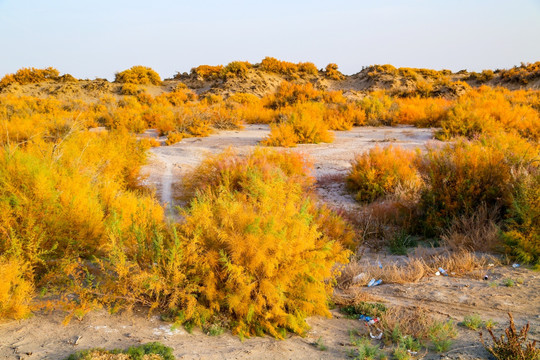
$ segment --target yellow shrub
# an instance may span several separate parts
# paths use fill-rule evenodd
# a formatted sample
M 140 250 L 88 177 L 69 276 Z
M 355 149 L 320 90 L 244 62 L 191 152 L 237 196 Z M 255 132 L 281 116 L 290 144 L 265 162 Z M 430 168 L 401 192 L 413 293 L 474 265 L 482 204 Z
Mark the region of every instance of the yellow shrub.
M 120 93 L 123 95 L 136 95 L 143 91 L 135 84 L 131 83 L 127 83 L 122 85 Z
M 398 147 L 389 146 L 381 149 L 378 145 L 377 147 L 356 156 L 346 180 L 348 189 L 354 192 L 357 200 L 364 202 L 370 202 L 380 197 L 391 193 L 399 186 L 417 186 L 420 181 L 419 176 L 414 164 L 414 160 L 416 156 L 415 152 L 404 150 Z
M 260 152 L 253 159 L 231 158 L 230 154 L 225 155 L 226 163 L 215 164 L 217 173 L 208 172 L 208 164 L 203 164 L 202 172 L 216 181 L 196 197 L 185 216 L 186 220 L 181 229 L 187 241 L 200 248 L 200 253 L 204 255 L 204 272 L 197 298 L 200 304 L 213 311 L 224 313 L 232 320 L 233 331 L 248 336 L 265 332 L 277 337 L 283 337 L 285 329 L 302 334 L 307 328 L 304 318 L 312 314 L 329 315 L 326 303 L 331 290 L 330 284 L 325 281 L 333 276 L 332 268 L 336 261 L 346 261 L 346 254 L 339 243 L 321 233 L 309 210 L 314 208 L 311 199 L 305 195 L 303 185 L 289 179 L 280 166 L 272 166 L 276 153 Z M 249 164 L 249 171 L 238 172 L 239 164 Z M 279 161 L 290 161 L 285 157 L 278 155 Z M 241 180 L 236 179 L 237 174 L 241 176 Z
M 27 264 L 23 264 L 19 259 L 9 259 L 0 255 L 0 280 L 0 319 L 20 319 L 30 315 L 30 304 L 32 300 L 34 287 L 32 283 L 27 278 L 25 273 L 29 270 Z
M 327 65 L 325 69 L 325 76 L 333 80 L 342 80 L 345 78 L 343 74 L 338 70 L 338 65 L 333 63 L 331 63 Z
M 161 85 L 161 79 L 159 75 L 151 68 L 138 65 L 140 66 L 134 66 L 129 69 L 123 71 L 115 74 L 115 82 L 122 83 L 126 83 L 147 85 Z
M 243 77 L 246 75 L 248 71 L 252 66 L 249 62 L 243 61 L 233 61 L 223 68 L 221 75 L 222 76 L 226 78 Z
M 315 101 L 319 100 L 321 96 L 321 92 L 313 88 L 313 84 L 309 83 L 303 85 L 301 84 L 296 84 L 285 81 L 281 83 L 281 84 L 274 95 L 269 98 L 269 102 L 271 107 L 276 108 L 284 107 L 288 105 L 293 105 L 299 103 L 310 101 Z
M 184 137 L 185 136 L 181 133 L 174 132 L 170 132 L 167 137 L 166 144 L 167 145 L 172 145 L 181 141 Z
M 436 127 L 440 126 L 442 120 L 446 118 L 449 109 L 451 105 L 451 101 L 441 98 L 430 98 L 426 99 L 417 97 L 411 98 L 396 99 L 397 109 L 394 115 L 394 118 L 397 123 L 402 124 L 414 125 L 418 127 Z
M 49 67 L 45 69 L 27 68 L 20 69 L 14 74 L 8 74 L 3 77 L 0 81 L 0 90 L 7 86 L 11 84 L 17 83 L 21 85 L 32 83 L 37 83 L 48 80 L 57 80 L 59 77 L 59 72 L 56 68 Z
M 304 104 L 293 109 L 287 117 L 286 121 L 280 124 L 272 126 L 270 135 L 262 142 L 263 145 L 274 146 L 293 146 L 293 141 L 301 144 L 327 142 L 332 142 L 334 138 L 334 134 L 328 130 L 328 125 L 323 118 L 318 104 Z
M 484 86 L 476 90 L 472 91 L 459 98 L 455 105 L 451 108 L 446 118 L 441 123 L 442 128 L 436 135 L 442 139 L 448 139 L 455 136 L 463 136 L 471 138 L 483 133 L 492 134 L 501 130 L 508 131 L 516 131 L 522 136 L 529 139 L 537 141 L 540 137 L 540 114 L 529 105 L 518 102 L 514 104 L 507 90 L 499 89 L 494 89 Z
M 199 66 L 191 69 L 191 73 L 196 75 L 206 80 L 216 79 L 220 78 L 222 73 L 223 67 L 223 65 L 212 66 L 208 65 L 201 65 Z
M 261 61 L 260 67 L 263 71 L 275 73 L 283 75 L 291 76 L 295 78 L 299 76 L 310 75 L 317 75 L 318 71 L 314 64 L 309 62 L 296 64 L 291 62 L 281 61 L 271 57 L 266 57 Z

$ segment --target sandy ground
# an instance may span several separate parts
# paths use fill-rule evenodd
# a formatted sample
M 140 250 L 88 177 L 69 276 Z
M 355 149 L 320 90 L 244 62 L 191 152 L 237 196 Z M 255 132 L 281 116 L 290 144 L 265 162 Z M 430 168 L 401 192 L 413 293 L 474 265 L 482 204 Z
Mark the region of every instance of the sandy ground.
M 250 152 L 259 142 L 269 134 L 269 127 L 265 125 L 247 125 L 244 130 L 226 131 L 220 131 L 208 137 L 200 138 L 189 138 L 171 146 L 164 146 L 151 149 L 150 163 L 141 171 L 146 177 L 145 184 L 155 189 L 163 204 L 174 204 L 173 184 L 181 179 L 183 173 L 197 166 L 206 155 L 219 153 L 232 146 L 239 154 Z M 310 144 L 303 144 L 289 150 L 303 153 L 310 157 L 314 164 L 314 175 L 319 179 L 329 176 L 344 175 L 350 167 L 355 154 L 360 153 L 372 147 L 393 145 L 411 149 L 422 148 L 429 142 L 433 142 L 433 129 L 422 129 L 406 126 L 398 127 L 359 127 L 349 131 L 335 132 L 335 139 L 333 143 Z M 356 206 L 352 198 L 341 190 L 330 185 L 318 190 L 323 200 L 337 206 Z M 155 131 L 148 131 L 144 136 L 157 137 Z
M 152 341 L 159 341 L 173 348 L 178 359 L 346 359 L 351 348 L 349 329 L 365 332 L 365 326 L 357 320 L 347 319 L 335 309 L 331 319 L 316 317 L 308 319 L 311 329 L 305 337 L 293 336 L 281 341 L 267 337 L 242 340 L 228 333 L 215 337 L 206 335 L 196 328 L 191 335 L 182 328 L 175 329 L 155 316 L 149 316 L 141 309 L 129 314 L 111 315 L 104 311 L 93 311 L 80 321 L 72 320 L 67 326 L 61 325 L 65 314 L 56 311 L 51 313 L 37 312 L 30 319 L 0 324 L 0 359 L 61 359 L 78 350 L 99 347 L 108 349 L 123 348 Z M 396 285 L 386 284 L 363 290 L 381 298 L 389 305 L 421 305 L 435 316 L 462 322 L 464 316 L 478 313 L 484 320 L 493 319 L 499 331 L 507 324 L 506 313 L 511 310 L 520 326 L 529 321 L 531 325 L 531 337 L 540 341 L 540 282 L 538 273 L 521 267 L 516 269 L 507 266 L 489 268 L 489 280 L 485 281 L 477 276 L 463 277 L 428 277 L 416 284 Z M 174 203 L 174 184 L 184 173 L 195 166 L 209 153 L 218 153 L 230 146 L 242 153 L 248 152 L 269 133 L 268 126 L 251 125 L 240 131 L 222 131 L 206 138 L 190 138 L 172 146 L 153 148 L 149 165 L 143 169 L 147 185 L 155 188 L 158 196 L 164 204 Z M 337 132 L 335 142 L 331 144 L 301 145 L 291 150 L 308 154 L 314 161 L 316 177 L 320 180 L 328 176 L 339 176 L 345 174 L 355 154 L 377 145 L 394 144 L 409 148 L 422 147 L 432 139 L 432 130 L 406 127 L 384 128 L 362 127 L 346 132 Z M 441 355 L 429 353 L 423 359 L 487 359 L 489 354 L 479 345 L 477 332 L 460 327 L 458 338 L 448 353 Z M 344 189 L 328 181 L 319 191 L 322 200 L 337 206 L 353 207 L 357 206 Z M 367 254 L 366 259 L 378 257 L 384 265 L 402 260 L 395 256 L 386 257 L 382 254 Z M 503 279 L 511 278 L 522 283 L 512 287 L 503 286 Z M 327 346 L 327 351 L 320 351 L 314 343 L 319 339 Z M 145 136 L 158 136 L 150 130 Z M 174 210 L 170 208 L 170 215 L 174 218 Z

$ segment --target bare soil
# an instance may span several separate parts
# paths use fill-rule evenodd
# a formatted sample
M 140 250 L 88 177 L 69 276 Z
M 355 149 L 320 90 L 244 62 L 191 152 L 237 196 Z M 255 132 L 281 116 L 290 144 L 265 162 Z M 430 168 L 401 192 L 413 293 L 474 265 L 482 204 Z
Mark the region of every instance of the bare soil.
M 67 325 L 61 325 L 65 315 L 59 311 L 47 312 L 38 311 L 29 319 L 0 324 L 0 359 L 61 359 L 78 350 L 98 347 L 107 349 L 122 348 L 152 341 L 159 341 L 173 348 L 178 359 L 347 359 L 351 348 L 349 330 L 367 331 L 360 321 L 347 318 L 337 310 L 332 310 L 333 318 L 312 317 L 307 320 L 312 329 L 303 337 L 292 335 L 283 341 L 267 337 L 241 340 L 227 332 L 218 336 L 209 336 L 196 329 L 191 334 L 182 328 L 176 328 L 154 316 L 150 316 L 142 309 L 136 309 L 133 313 L 112 315 L 104 311 L 93 311 L 81 320 L 73 320 Z M 530 321 L 532 339 L 540 340 L 540 273 L 521 267 L 515 269 L 510 266 L 493 266 L 481 274 L 477 273 L 462 277 L 432 275 L 415 284 L 384 284 L 362 290 L 379 298 L 389 306 L 422 306 L 434 316 L 459 322 L 467 315 L 478 314 L 485 320 L 491 319 L 497 322 L 496 332 L 500 333 L 507 324 L 506 312 L 511 311 L 519 327 Z M 353 210 L 358 206 L 342 187 L 324 179 L 345 175 L 355 154 L 377 145 L 386 146 L 390 143 L 409 148 L 423 147 L 432 140 L 433 130 L 407 127 L 379 128 L 362 127 L 346 132 L 337 132 L 334 144 L 301 145 L 291 150 L 302 152 L 313 158 L 315 175 L 323 186 L 318 189 L 323 201 Z M 228 147 L 233 147 L 240 153 L 250 152 L 269 132 L 268 127 L 263 125 L 249 125 L 243 130 L 218 132 L 207 138 L 190 138 L 172 146 L 151 149 L 150 163 L 141 171 L 147 176 L 145 184 L 154 188 L 159 199 L 165 204 L 174 204 L 174 186 L 185 172 L 198 165 L 206 154 L 220 152 Z M 431 352 L 421 355 L 425 359 L 488 359 L 488 354 L 479 343 L 477 332 L 459 326 L 459 335 L 448 353 L 441 355 Z M 377 253 L 367 253 L 362 260 L 369 261 L 381 260 L 383 267 L 405 258 Z M 504 279 L 514 279 L 515 285 L 511 287 L 504 286 Z M 319 340 L 327 347 L 326 351 L 319 350 L 315 343 Z M 144 136 L 158 137 L 154 131 L 148 131 Z M 171 216 L 176 216 L 173 208 L 169 206 Z M 489 280 L 483 280 L 483 275 L 488 275 Z

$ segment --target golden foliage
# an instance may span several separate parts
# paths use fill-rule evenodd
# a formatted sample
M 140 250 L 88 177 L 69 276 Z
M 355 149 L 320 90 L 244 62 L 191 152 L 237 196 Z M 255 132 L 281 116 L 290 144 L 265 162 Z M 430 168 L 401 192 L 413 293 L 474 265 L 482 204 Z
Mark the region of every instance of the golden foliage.
M 317 75 L 318 71 L 316 67 L 313 63 L 307 62 L 304 63 L 300 62 L 296 64 L 294 63 L 278 60 L 272 57 L 265 57 L 261 62 L 260 67 L 263 71 L 289 76 L 292 78 L 296 78 L 303 77 L 307 75 Z
M 115 74 L 115 82 L 122 83 L 127 83 L 145 85 L 161 85 L 161 79 L 158 73 L 157 73 L 152 69 L 148 67 L 138 65 L 131 68 Z
M 333 80 L 342 80 L 344 79 L 344 75 L 338 70 L 338 65 L 333 63 L 331 63 L 326 66 L 325 71 L 325 76 Z
M 389 146 L 385 148 L 377 147 L 356 156 L 346 180 L 348 189 L 353 191 L 357 200 L 364 202 L 371 202 L 380 197 L 391 193 L 399 186 L 418 186 L 420 179 L 414 163 L 416 156 L 415 152 L 404 150 L 398 147 Z
M 48 80 L 57 80 L 59 77 L 59 71 L 53 67 L 49 67 L 44 69 L 29 68 L 25 68 L 19 69 L 16 73 L 12 74 L 8 74 L 3 77 L 0 81 L 0 90 L 9 85 L 16 83 L 21 85 L 33 83 L 37 83 Z

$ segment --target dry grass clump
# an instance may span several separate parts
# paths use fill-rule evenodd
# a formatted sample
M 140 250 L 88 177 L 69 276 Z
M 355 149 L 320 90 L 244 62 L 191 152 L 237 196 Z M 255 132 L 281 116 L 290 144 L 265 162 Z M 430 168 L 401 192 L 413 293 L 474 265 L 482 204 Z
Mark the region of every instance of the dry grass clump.
M 149 67 L 141 66 L 139 65 L 131 67 L 131 68 L 115 74 L 115 82 L 120 83 L 127 83 L 143 85 L 161 85 L 161 79 L 158 73 Z
M 478 255 L 469 251 L 462 250 L 454 252 L 445 252 L 441 254 L 423 254 L 420 252 L 411 255 L 400 263 L 385 264 L 381 270 L 378 264 L 358 260 L 350 262 L 341 269 L 341 274 L 337 281 L 339 288 L 346 289 L 356 284 L 361 285 L 366 285 L 371 278 L 382 279 L 384 283 L 402 284 L 415 283 L 425 277 L 434 276 L 440 266 L 454 276 L 463 276 L 469 274 L 475 270 L 487 268 L 489 263 L 499 263 L 496 259 L 490 256 L 484 255 Z M 354 278 L 361 274 L 365 274 L 355 281 Z
M 500 247 L 499 228 L 496 224 L 497 211 L 490 211 L 487 206 L 480 206 L 476 212 L 469 216 L 462 216 L 455 219 L 452 224 L 441 236 L 442 243 L 446 246 L 453 250 L 466 249 L 472 251 L 480 251 L 485 252 L 497 250 Z

